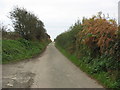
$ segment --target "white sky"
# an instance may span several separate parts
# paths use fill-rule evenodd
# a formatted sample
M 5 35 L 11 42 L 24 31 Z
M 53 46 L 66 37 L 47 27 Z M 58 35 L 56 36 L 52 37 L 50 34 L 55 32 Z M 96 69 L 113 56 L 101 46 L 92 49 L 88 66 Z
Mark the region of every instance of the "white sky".
M 6 16 L 9 16 L 9 12 L 13 9 L 14 6 L 23 7 L 27 9 L 27 10 L 32 12 L 39 17 L 39 19 L 43 21 L 45 25 L 45 27 L 49 35 L 51 36 L 52 40 L 58 35 L 63 32 L 67 30 L 72 24 L 74 24 L 77 19 L 82 19 L 82 17 L 91 17 L 91 16 L 96 14 L 97 12 L 101 11 L 105 14 L 109 13 L 110 17 L 115 18 L 117 19 L 118 15 L 118 1 L 120 0 L 0 0 L 0 22 L 1 22 L 6 25 L 11 24 L 11 20 Z

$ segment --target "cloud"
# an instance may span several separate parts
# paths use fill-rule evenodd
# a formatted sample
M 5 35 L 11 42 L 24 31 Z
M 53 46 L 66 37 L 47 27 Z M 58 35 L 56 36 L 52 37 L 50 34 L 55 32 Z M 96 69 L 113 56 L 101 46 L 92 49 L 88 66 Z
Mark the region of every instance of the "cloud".
M 69 28 L 69 26 L 73 24 L 78 18 L 81 19 L 82 19 L 83 16 L 88 17 L 90 17 L 100 11 L 101 11 L 106 14 L 109 13 L 111 17 L 115 17 L 117 20 L 117 10 L 118 12 L 117 5 L 119 0 L 0 0 L 0 17 L 1 15 L 0 20 L 4 21 L 4 23 L 9 23 L 10 21 L 6 16 L 10 14 L 7 14 L 11 11 L 14 6 L 18 5 L 19 7 L 23 7 L 37 15 L 44 23 L 45 25 L 45 27 L 50 35 L 52 36 L 52 39 L 56 37 L 56 36 L 64 31 Z

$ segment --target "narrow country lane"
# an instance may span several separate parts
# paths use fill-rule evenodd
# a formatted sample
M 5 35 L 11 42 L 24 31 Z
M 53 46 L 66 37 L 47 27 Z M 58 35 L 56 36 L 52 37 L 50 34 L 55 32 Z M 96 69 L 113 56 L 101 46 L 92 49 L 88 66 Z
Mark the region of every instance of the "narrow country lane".
M 94 80 L 89 77 L 77 67 L 72 63 L 63 55 L 55 48 L 54 43 L 50 43 L 52 44 L 49 44 L 44 53 L 38 57 L 28 60 L 27 60 L 12 64 L 7 64 L 2 66 L 3 72 L 3 89 L 4 87 L 15 88 L 17 87 L 22 88 L 29 88 L 27 87 L 36 88 L 104 88 L 100 85 Z

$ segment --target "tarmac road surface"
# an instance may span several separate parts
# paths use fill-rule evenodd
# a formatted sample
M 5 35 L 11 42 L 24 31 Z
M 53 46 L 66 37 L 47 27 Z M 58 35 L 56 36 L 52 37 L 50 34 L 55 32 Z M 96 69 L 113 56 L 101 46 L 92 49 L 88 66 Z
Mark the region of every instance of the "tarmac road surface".
M 29 88 L 27 87 L 34 88 L 102 88 L 104 87 L 100 85 L 94 80 L 89 77 L 77 67 L 72 63 L 63 55 L 58 51 L 54 45 L 54 43 L 50 43 L 46 49 L 44 53 L 39 56 L 38 57 L 27 60 L 22 61 L 12 64 L 6 64 L 2 66 L 3 73 L 2 80 L 3 88 Z

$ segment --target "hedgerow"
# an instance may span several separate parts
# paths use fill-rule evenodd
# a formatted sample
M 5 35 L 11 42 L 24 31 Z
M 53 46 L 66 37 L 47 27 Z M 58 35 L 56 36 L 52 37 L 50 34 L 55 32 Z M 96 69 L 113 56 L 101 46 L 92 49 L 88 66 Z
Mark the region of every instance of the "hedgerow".
M 107 74 L 110 80 L 114 82 L 110 84 L 104 84 L 108 87 L 116 88 L 120 88 L 120 49 L 120 29 L 118 29 L 118 26 L 115 20 L 105 17 L 105 15 L 101 16 L 103 15 L 100 13 L 99 14 L 88 19 L 87 18 L 83 18 L 82 22 L 79 21 L 74 25 L 67 31 L 59 35 L 56 39 L 56 44 L 68 52 L 72 55 L 75 55 L 79 60 L 81 62 L 90 68 L 90 74 L 96 75 L 97 74 L 102 73 L 102 72 Z

